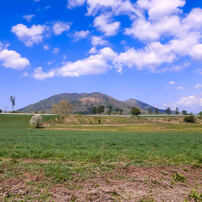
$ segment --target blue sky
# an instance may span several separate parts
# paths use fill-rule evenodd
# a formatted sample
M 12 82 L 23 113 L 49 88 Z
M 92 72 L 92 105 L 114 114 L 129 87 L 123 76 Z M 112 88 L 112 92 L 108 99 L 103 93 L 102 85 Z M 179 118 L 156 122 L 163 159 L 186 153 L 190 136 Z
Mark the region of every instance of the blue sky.
M 66 92 L 102 92 L 124 101 L 129 98 L 134 98 L 161 108 L 169 106 L 174 109 L 176 106 L 194 112 L 202 111 L 202 0 L 141 0 L 135 1 L 129 0 L 21 0 L 9 0 L 1 2 L 0 13 L 0 84 L 1 88 L 0 109 L 11 108 L 9 97 L 13 94 L 16 98 L 16 109 L 53 95 Z

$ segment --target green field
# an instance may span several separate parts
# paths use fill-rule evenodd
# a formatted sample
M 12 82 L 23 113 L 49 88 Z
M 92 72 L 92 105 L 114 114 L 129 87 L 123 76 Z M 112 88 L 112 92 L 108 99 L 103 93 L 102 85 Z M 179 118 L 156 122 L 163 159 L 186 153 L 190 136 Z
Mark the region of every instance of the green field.
M 110 126 L 104 127 L 101 126 L 92 128 L 99 130 L 100 128 L 102 131 L 89 131 L 57 130 L 31 129 L 28 123 L 31 116 L 15 115 L 0 115 L 0 157 L 5 158 L 21 158 L 58 159 L 76 161 L 122 161 L 141 160 L 142 162 L 159 163 L 172 163 L 170 164 L 190 163 L 193 161 L 197 161 L 202 162 L 202 129 L 197 127 L 198 131 L 193 130 L 193 126 L 188 127 L 187 131 L 180 132 L 174 127 L 169 133 L 168 130 L 157 132 L 112 132 L 107 130 L 115 128 L 115 126 L 109 127 Z M 140 127 L 141 126 L 122 126 L 126 131 L 138 128 L 140 129 L 145 128 L 145 130 L 150 129 L 155 126 L 144 125 Z M 52 117 L 44 116 L 44 120 L 47 120 Z M 105 128 L 107 132 L 103 131 Z
M 32 129 L 29 125 L 30 116 L 26 115 L 0 115 L 0 181 L 18 177 L 30 172 L 40 176 L 42 172 L 47 182 L 43 185 L 48 189 L 53 184 L 61 183 L 67 181 L 80 181 L 94 177 L 102 173 L 110 172 L 114 169 L 119 168 L 119 170 L 132 166 L 137 167 L 168 166 L 191 165 L 198 167 L 202 162 L 202 128 L 200 124 L 185 125 L 169 124 L 158 124 L 111 126 L 67 126 L 62 128 L 62 130 L 52 128 Z M 38 197 L 28 196 L 33 200 L 42 200 L 43 198 L 50 199 L 46 191 Z M 52 116 L 43 116 L 44 122 L 53 118 Z M 30 182 L 34 183 L 34 189 L 41 189 L 30 178 Z M 23 198 L 25 201 L 29 198 Z

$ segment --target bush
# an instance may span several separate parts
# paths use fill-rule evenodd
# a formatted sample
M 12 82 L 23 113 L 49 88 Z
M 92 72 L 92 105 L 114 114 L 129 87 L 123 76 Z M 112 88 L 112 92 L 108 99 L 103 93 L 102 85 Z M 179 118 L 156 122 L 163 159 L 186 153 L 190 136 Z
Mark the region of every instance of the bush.
M 196 121 L 196 120 L 195 116 L 191 115 L 188 116 L 187 115 L 184 119 L 184 122 L 191 123 L 195 123 Z
M 30 123 L 30 125 L 34 128 L 38 128 L 42 127 L 42 119 L 41 115 L 37 114 L 39 115 L 35 115 L 31 118 Z

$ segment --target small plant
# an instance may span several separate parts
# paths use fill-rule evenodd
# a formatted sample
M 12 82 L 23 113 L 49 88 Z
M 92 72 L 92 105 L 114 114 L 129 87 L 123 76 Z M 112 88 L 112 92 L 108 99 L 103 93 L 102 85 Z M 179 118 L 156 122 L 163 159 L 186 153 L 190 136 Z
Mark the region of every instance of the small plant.
M 176 181 L 181 182 L 185 182 L 186 181 L 186 177 L 184 175 L 176 173 L 176 174 L 173 175 L 173 179 Z
M 195 123 L 196 121 L 196 120 L 195 116 L 191 115 L 188 116 L 187 115 L 184 119 L 184 122 L 191 123 Z
M 37 114 L 39 115 L 35 115 L 31 118 L 30 123 L 30 125 L 34 128 L 38 128 L 42 127 L 42 119 L 41 115 Z
M 199 202 L 202 201 L 202 193 L 197 193 L 196 190 L 192 190 L 190 194 L 189 193 L 189 198 L 192 199 L 194 199 L 195 202 Z

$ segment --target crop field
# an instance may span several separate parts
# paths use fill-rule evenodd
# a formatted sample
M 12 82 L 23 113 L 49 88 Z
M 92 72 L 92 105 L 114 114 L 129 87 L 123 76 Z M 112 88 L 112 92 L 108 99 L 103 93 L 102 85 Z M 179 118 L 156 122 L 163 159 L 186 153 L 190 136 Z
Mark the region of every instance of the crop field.
M 29 125 L 30 115 L 2 115 L 0 117 L 0 200 L 9 201 L 120 201 L 166 201 L 170 200 L 179 201 L 198 201 L 202 200 L 202 178 L 201 174 L 202 154 L 202 127 L 201 123 L 193 124 L 161 123 L 151 122 L 140 124 L 139 119 L 137 124 L 116 124 L 112 125 L 108 124 L 94 125 L 49 125 L 40 129 L 32 129 Z M 50 123 L 54 116 L 44 116 L 43 117 L 44 122 Z

